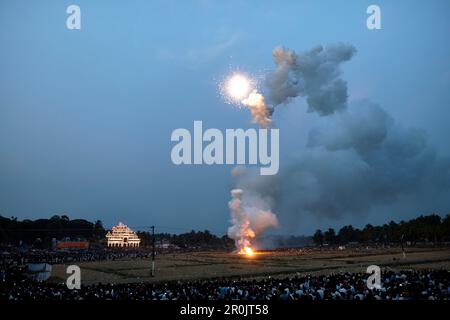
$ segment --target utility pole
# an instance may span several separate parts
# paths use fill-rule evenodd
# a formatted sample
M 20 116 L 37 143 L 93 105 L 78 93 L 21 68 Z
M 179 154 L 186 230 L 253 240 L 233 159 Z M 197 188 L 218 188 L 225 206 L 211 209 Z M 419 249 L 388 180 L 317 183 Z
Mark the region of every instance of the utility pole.
M 152 226 L 152 254 L 151 271 L 151 276 L 154 277 L 155 275 L 155 236 L 154 229 L 155 231 L 155 226 Z
M 402 234 L 401 237 L 401 245 L 403 256 L 403 258 L 406 258 L 406 254 L 404 246 L 404 234 Z

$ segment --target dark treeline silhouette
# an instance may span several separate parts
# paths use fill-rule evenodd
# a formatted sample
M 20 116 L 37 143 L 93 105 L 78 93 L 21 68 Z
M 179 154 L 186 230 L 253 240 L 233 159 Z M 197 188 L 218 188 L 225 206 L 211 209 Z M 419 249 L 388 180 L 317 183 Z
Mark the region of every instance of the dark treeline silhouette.
M 434 243 L 450 241 L 450 214 L 443 218 L 435 214 L 423 216 L 407 221 L 396 222 L 392 221 L 381 226 L 366 225 L 362 230 L 349 225 L 342 227 L 338 232 L 331 228 L 325 231 L 317 230 L 312 237 L 313 242 L 318 245 L 341 245 L 353 242 L 364 243 L 394 243 L 409 242 L 413 244 L 420 242 L 430 242 Z M 97 242 L 105 239 L 106 232 L 101 221 L 97 219 L 95 223 L 82 219 L 71 220 L 65 215 L 60 216 L 56 215 L 48 219 L 27 220 L 19 221 L 15 217 L 7 218 L 0 216 L 0 244 L 7 244 L 18 245 L 20 241 L 24 244 L 33 245 L 39 247 L 50 247 L 53 238 L 60 240 L 67 237 L 73 240 L 87 240 L 93 242 Z M 154 235 L 157 246 L 166 243 L 182 248 L 222 249 L 233 250 L 234 242 L 225 235 L 221 237 L 214 235 L 207 230 L 203 231 L 193 231 L 181 234 L 158 233 Z M 272 246 L 262 241 L 266 247 L 277 246 L 295 246 L 300 239 L 303 244 L 309 237 L 290 237 L 292 241 L 279 243 L 271 238 Z M 142 246 L 147 247 L 152 246 L 152 234 L 148 232 L 136 232 L 142 241 Z
M 56 215 L 49 219 L 28 220 L 18 221 L 17 218 L 7 218 L 0 216 L 0 244 L 6 244 L 17 245 L 21 242 L 23 244 L 32 245 L 39 248 L 49 248 L 53 238 L 60 240 L 67 238 L 74 240 L 87 240 L 93 242 L 98 242 L 105 239 L 106 231 L 103 226 L 102 222 L 98 220 L 94 223 L 81 219 L 70 220 L 68 216 L 64 215 L 60 216 Z M 234 246 L 234 242 L 226 236 L 219 237 L 211 233 L 207 230 L 197 232 L 192 230 L 191 232 L 180 234 L 159 233 L 155 235 L 155 241 L 157 246 L 165 242 L 180 248 L 225 249 L 232 249 Z M 149 232 L 138 232 L 137 233 L 141 240 L 141 246 L 146 247 L 152 246 L 152 234 Z
M 21 240 L 23 244 L 33 244 L 37 246 L 49 247 L 53 238 L 60 240 L 67 237 L 73 240 L 79 239 L 92 241 L 101 239 L 105 237 L 106 232 L 100 220 L 93 223 L 83 219 L 78 219 L 70 220 L 68 216 L 64 215 L 60 216 L 56 215 L 48 219 L 27 220 L 19 221 L 15 217 L 7 218 L 0 216 L 0 243 L 17 245 Z
M 214 249 L 218 248 L 225 249 L 230 249 L 234 248 L 234 241 L 225 235 L 221 237 L 219 237 L 211 233 L 207 230 L 203 231 L 197 231 L 192 230 L 191 232 L 181 234 L 177 234 L 161 233 L 155 234 L 155 241 L 157 245 L 165 242 L 176 246 L 180 248 L 200 248 L 205 249 L 209 248 Z M 137 233 L 141 240 L 143 246 L 152 246 L 152 234 L 149 232 L 137 232 Z
M 351 242 L 366 243 L 394 243 L 409 242 L 414 245 L 418 242 L 432 242 L 434 243 L 450 241 L 450 214 L 443 218 L 436 214 L 426 216 L 422 216 L 408 221 L 402 221 L 398 223 L 392 221 L 381 226 L 373 226 L 369 224 L 362 229 L 355 228 L 350 225 L 344 226 L 337 232 L 331 228 L 325 231 L 319 229 L 314 233 L 313 238 L 314 243 L 318 245 L 328 244 L 331 245 L 342 244 L 347 244 Z

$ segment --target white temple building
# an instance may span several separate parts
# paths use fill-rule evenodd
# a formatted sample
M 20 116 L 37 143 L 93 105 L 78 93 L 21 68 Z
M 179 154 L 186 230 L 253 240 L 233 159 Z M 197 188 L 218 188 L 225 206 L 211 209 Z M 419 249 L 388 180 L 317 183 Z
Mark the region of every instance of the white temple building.
M 106 234 L 107 242 L 107 247 L 139 247 L 140 243 L 140 239 L 135 232 L 121 222 Z

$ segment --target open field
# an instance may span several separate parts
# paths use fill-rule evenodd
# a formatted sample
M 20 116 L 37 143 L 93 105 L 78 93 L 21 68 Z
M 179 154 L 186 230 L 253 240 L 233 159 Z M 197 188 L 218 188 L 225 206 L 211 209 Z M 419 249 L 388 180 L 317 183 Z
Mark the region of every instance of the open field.
M 405 258 L 398 247 L 390 249 L 379 249 L 312 252 L 302 252 L 297 250 L 287 251 L 273 251 L 261 252 L 249 257 L 230 253 L 210 252 L 203 252 L 164 254 L 157 256 L 156 263 L 156 277 L 150 277 L 150 259 L 109 261 L 79 263 L 82 275 L 82 283 L 87 284 L 102 282 L 119 283 L 149 281 L 154 282 L 177 280 L 208 279 L 223 277 L 238 277 L 255 278 L 265 276 L 281 276 L 299 274 L 321 274 L 333 272 L 365 272 L 367 266 L 375 264 L 381 267 L 395 270 L 406 269 L 433 268 L 450 270 L 450 248 L 423 248 L 409 249 Z M 54 265 L 53 270 L 53 281 L 63 281 L 66 277 L 65 270 L 68 265 Z

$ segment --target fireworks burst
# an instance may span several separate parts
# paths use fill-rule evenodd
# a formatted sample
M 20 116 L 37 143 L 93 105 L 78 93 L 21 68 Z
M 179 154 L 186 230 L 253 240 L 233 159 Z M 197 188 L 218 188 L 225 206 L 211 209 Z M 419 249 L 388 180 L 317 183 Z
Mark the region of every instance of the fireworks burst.
M 251 242 L 256 236 L 256 232 L 261 233 L 267 228 L 277 226 L 278 222 L 276 216 L 270 211 L 257 206 L 259 205 L 243 207 L 242 200 L 243 189 L 235 189 L 231 191 L 232 199 L 229 203 L 232 218 L 231 221 L 232 225 L 228 231 L 229 237 L 235 240 L 236 248 L 236 252 L 251 258 L 255 253 L 252 248 Z M 220 92 L 224 100 L 228 103 L 240 107 L 244 107 L 251 111 L 253 122 L 264 128 L 268 127 L 272 124 L 271 111 L 267 105 L 264 96 L 258 91 L 257 82 L 254 78 L 240 72 L 234 72 L 219 84 Z
M 250 257 L 254 255 L 255 254 L 254 250 L 250 247 L 247 247 L 249 246 L 243 248 L 237 253 L 240 254 L 245 255 Z
M 239 107 L 245 107 L 249 109 L 252 116 L 253 122 L 263 127 L 267 127 L 272 123 L 271 112 L 265 101 L 264 96 L 258 92 L 257 82 L 254 78 L 239 72 L 234 72 L 219 85 L 221 94 L 224 99 L 227 103 L 235 105 Z
M 252 91 L 257 89 L 257 82 L 254 78 L 244 73 L 238 72 L 234 72 L 227 77 L 221 82 L 219 83 L 220 93 L 223 99 L 228 103 L 240 107 L 244 106 L 243 102 L 249 95 Z

